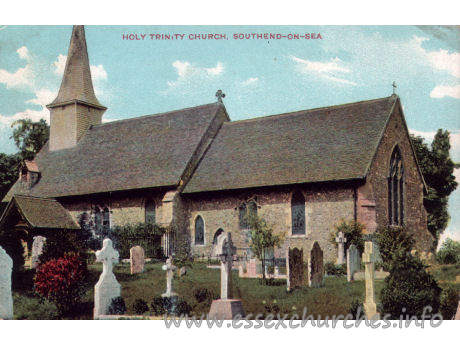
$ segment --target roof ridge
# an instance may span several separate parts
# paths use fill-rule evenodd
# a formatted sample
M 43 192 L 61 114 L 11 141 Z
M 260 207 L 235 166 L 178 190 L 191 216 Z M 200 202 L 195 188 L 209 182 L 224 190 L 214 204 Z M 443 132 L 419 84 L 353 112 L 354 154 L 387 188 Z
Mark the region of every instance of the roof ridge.
M 298 110 L 286 113 L 268 115 L 247 119 L 238 120 L 224 123 L 224 125 L 239 124 L 239 123 L 257 121 L 261 121 L 266 119 L 270 119 L 276 117 L 292 116 L 292 115 L 300 113 L 311 112 L 321 110 L 325 110 L 334 109 L 338 108 L 351 106 L 359 104 L 378 102 L 383 100 L 392 98 L 394 96 L 388 96 L 390 97 L 385 97 L 377 99 L 365 100 L 356 102 L 352 102 L 343 104 L 330 106 L 307 109 Z
M 95 127 L 100 127 L 112 124 L 123 122 L 132 121 L 150 117 L 164 116 L 167 115 L 181 111 L 185 111 L 187 110 L 200 108 L 209 106 L 223 104 L 219 102 L 215 102 L 213 103 L 203 104 L 201 105 L 183 108 L 170 111 L 152 114 L 143 115 L 135 117 L 125 119 L 121 119 L 102 123 L 93 125 L 93 129 Z
M 55 198 L 37 197 L 38 196 L 28 195 L 19 194 L 15 194 L 14 193 L 13 198 L 20 197 L 20 198 L 37 199 L 44 200 L 58 202 Z

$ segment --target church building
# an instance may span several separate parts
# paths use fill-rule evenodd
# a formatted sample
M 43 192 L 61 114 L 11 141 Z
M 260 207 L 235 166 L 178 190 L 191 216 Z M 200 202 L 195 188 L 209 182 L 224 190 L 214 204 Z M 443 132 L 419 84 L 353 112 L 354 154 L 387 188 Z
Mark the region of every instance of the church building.
M 249 246 L 249 231 L 245 215 L 251 211 L 265 219 L 275 232 L 284 236 L 281 248 L 275 249 L 275 257 L 285 257 L 287 247 L 301 248 L 308 254 L 316 241 L 324 252 L 324 261 L 335 261 L 338 252 L 330 239 L 336 225 L 343 220 L 355 220 L 365 225 L 365 233 L 372 233 L 380 226 L 403 226 L 413 234 L 419 251 L 431 251 L 433 239 L 427 228 L 423 198 L 426 188 L 410 139 L 400 99 L 397 95 L 354 103 L 243 120 L 232 122 L 220 97 L 217 102 L 168 112 L 106 123 L 102 123 L 102 116 L 107 108 L 99 103 L 93 88 L 84 30 L 84 26 L 74 26 L 64 73 L 58 96 L 48 107 L 50 114 L 50 139 L 32 161 L 25 161 L 20 168 L 20 177 L 2 201 L 8 204 L 0 219 L 0 227 L 9 231 L 24 231 L 29 237 L 60 229 L 79 229 L 78 220 L 83 217 L 91 221 L 97 231 L 109 230 L 117 225 L 152 222 L 171 229 L 163 238 L 164 253 L 171 256 L 179 245 L 185 246 L 192 256 L 212 256 L 214 243 L 221 233 L 230 232 L 238 250 L 245 251 Z

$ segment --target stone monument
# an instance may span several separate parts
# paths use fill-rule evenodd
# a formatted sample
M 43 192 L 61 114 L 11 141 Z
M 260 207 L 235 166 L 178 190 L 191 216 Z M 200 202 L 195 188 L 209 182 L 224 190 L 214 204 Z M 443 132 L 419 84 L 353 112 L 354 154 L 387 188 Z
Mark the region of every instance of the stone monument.
M 232 299 L 232 267 L 233 257 L 236 253 L 236 249 L 233 244 L 231 238 L 231 233 L 224 233 L 218 237 L 216 254 L 221 258 L 221 294 L 220 299 L 213 301 L 210 309 L 209 316 L 211 318 L 215 317 L 219 319 L 224 319 L 228 320 L 233 319 L 236 315 L 240 315 L 241 317 L 245 317 L 245 312 L 244 312 L 241 300 L 236 299 Z
M 323 286 L 324 282 L 324 273 L 323 252 L 318 243 L 319 242 L 315 242 L 312 249 L 310 253 L 310 261 L 308 265 L 308 283 L 310 287 L 319 287 Z
M 287 291 L 291 291 L 296 288 L 304 286 L 304 278 L 303 255 L 303 249 L 293 248 L 287 248 L 287 263 L 286 267 L 287 271 Z
M 167 283 L 166 292 L 161 295 L 161 297 L 170 297 L 177 296 L 177 293 L 173 292 L 173 288 L 172 281 L 173 283 L 174 271 L 178 268 L 172 264 L 172 259 L 168 258 L 165 265 L 161 266 L 163 270 L 166 271 L 166 275 Z
M 359 252 L 355 245 L 351 244 L 347 250 L 347 281 L 349 282 L 353 280 L 354 279 L 353 277 L 354 273 L 359 271 L 360 269 L 360 259 Z
M 96 251 L 96 262 L 103 262 L 103 271 L 95 287 L 94 304 L 95 302 L 94 315 L 95 319 L 102 315 L 106 315 L 112 302 L 112 300 L 121 295 L 121 287 L 113 273 L 113 264 L 119 262 L 119 253 L 113 247 L 112 241 L 106 237 L 103 242 L 103 249 Z
M 0 319 L 13 319 L 13 303 L 11 285 L 11 276 L 12 272 L 13 262 L 11 258 L 0 245 Z
M 135 246 L 130 249 L 130 262 L 131 274 L 143 273 L 144 269 L 144 263 L 145 259 L 144 254 L 144 249 L 140 246 Z
M 338 254 L 337 263 L 340 265 L 344 263 L 344 246 L 347 241 L 346 237 L 344 236 L 343 232 L 339 232 L 338 235 L 335 240 L 338 244 Z
M 32 269 L 36 269 L 39 263 L 39 257 L 42 253 L 43 251 L 43 247 L 46 241 L 46 238 L 42 236 L 36 236 L 34 237 L 33 238 L 32 250 L 31 259 L 31 267 Z
M 365 241 L 365 250 L 363 254 L 363 262 L 365 265 L 365 288 L 366 294 L 364 306 L 364 310 L 366 315 L 369 320 L 377 314 L 378 319 L 380 316 L 376 309 L 375 296 L 375 273 L 374 269 L 375 255 L 374 245 L 372 241 Z

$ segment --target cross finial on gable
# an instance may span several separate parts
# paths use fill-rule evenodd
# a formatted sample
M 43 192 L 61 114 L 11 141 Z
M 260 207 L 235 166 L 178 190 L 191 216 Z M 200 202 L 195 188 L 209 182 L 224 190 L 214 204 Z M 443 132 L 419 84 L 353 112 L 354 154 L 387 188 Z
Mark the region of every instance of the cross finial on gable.
M 397 94 L 396 93 L 396 90 L 397 86 L 394 80 L 392 85 L 393 89 L 393 95 Z
M 219 89 L 216 93 L 215 95 L 217 98 L 218 102 L 222 103 L 222 101 L 223 103 L 222 98 L 225 98 L 226 95 L 222 92 L 223 91 Z

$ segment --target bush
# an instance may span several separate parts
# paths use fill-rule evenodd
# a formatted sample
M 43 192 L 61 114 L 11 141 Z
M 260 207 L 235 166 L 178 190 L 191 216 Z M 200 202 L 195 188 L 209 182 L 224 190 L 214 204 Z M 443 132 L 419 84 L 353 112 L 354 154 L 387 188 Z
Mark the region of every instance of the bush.
M 337 265 L 332 262 L 327 262 L 325 265 L 325 271 L 327 275 L 332 276 L 339 276 L 346 275 L 347 273 L 347 269 L 346 264 Z
M 442 290 L 440 306 L 439 310 L 444 320 L 451 320 L 455 316 L 457 309 L 459 301 L 459 293 L 451 286 L 446 287 L 448 288 Z
M 155 224 L 147 223 L 140 223 L 136 224 L 130 224 L 123 226 L 115 226 L 109 237 L 112 239 L 115 247 L 119 252 L 121 258 L 129 258 L 130 254 L 130 249 L 134 246 L 139 245 L 143 247 L 145 251 L 145 255 L 152 258 L 163 259 L 163 251 L 161 247 L 161 236 L 165 233 L 166 229 Z
M 5 228 L 0 234 L 0 245 L 13 260 L 13 270 L 18 271 L 22 269 L 25 263 L 24 256 L 24 248 L 22 244 L 21 238 L 25 240 L 26 236 L 18 231 L 12 231 L 8 228 Z
M 356 320 L 364 314 L 364 308 L 363 304 L 360 300 L 354 299 L 356 300 L 353 300 L 350 306 L 349 313 L 350 314 L 353 316 L 354 320 Z M 359 315 L 358 316 L 358 311 L 360 311 Z
M 108 315 L 122 315 L 126 313 L 126 307 L 124 299 L 120 296 L 113 299 L 112 300 L 110 305 L 108 309 Z
M 39 258 L 40 263 L 45 263 L 53 259 L 63 258 L 66 253 L 73 253 L 77 254 L 81 258 L 86 261 L 88 254 L 88 247 L 86 242 L 82 240 L 78 232 L 80 231 L 63 230 L 59 230 L 52 233 L 47 234 L 45 244 L 44 244 L 42 253 Z
M 376 233 L 376 238 L 379 249 L 380 255 L 383 261 L 382 267 L 387 271 L 390 271 L 393 264 L 395 262 L 401 257 L 405 257 L 409 253 L 410 253 L 414 244 L 414 241 L 411 235 L 408 234 L 406 230 L 402 227 L 379 227 Z
M 440 294 L 441 290 L 434 279 L 432 275 L 425 270 L 426 266 L 418 258 L 414 257 L 408 253 L 398 256 L 391 266 L 390 275 L 385 278 L 383 287 L 381 293 L 382 314 L 391 314 L 393 319 L 399 318 L 402 315 L 411 317 L 413 316 L 422 317 L 423 309 L 428 306 L 433 307 L 432 314 L 438 313 L 440 302 Z M 406 308 L 405 312 L 402 308 Z
M 151 304 L 152 312 L 157 316 L 161 316 L 167 314 L 183 315 L 187 315 L 191 313 L 192 307 L 185 301 L 176 296 L 172 297 L 155 297 Z
M 212 295 L 210 291 L 208 289 L 204 288 L 198 288 L 194 290 L 193 294 L 198 303 L 202 303 L 202 302 L 211 300 L 212 299 Z
M 149 308 L 146 302 L 142 299 L 136 299 L 133 305 L 134 312 L 138 315 L 141 315 L 149 311 Z
M 85 292 L 84 280 L 87 273 L 85 264 L 78 255 L 70 253 L 71 254 L 64 254 L 63 258 L 52 259 L 45 263 L 41 264 L 38 268 L 34 278 L 35 284 L 35 291 L 41 296 L 54 303 L 56 306 L 60 315 L 67 315 L 81 300 Z
M 14 295 L 14 319 L 21 320 L 55 320 L 59 319 L 58 311 L 54 303 L 42 298 L 35 298 L 27 297 L 23 295 Z
M 364 250 L 364 241 L 363 237 L 364 225 L 356 221 L 353 220 L 349 221 L 342 221 L 335 226 L 335 232 L 331 234 L 331 241 L 337 248 L 338 244 L 335 239 L 341 231 L 345 236 L 347 240 L 345 244 L 345 252 L 351 244 L 354 244 L 361 254 Z
M 455 264 L 460 263 L 460 242 L 447 238 L 443 243 L 440 249 L 437 253 L 436 258 L 439 264 Z

